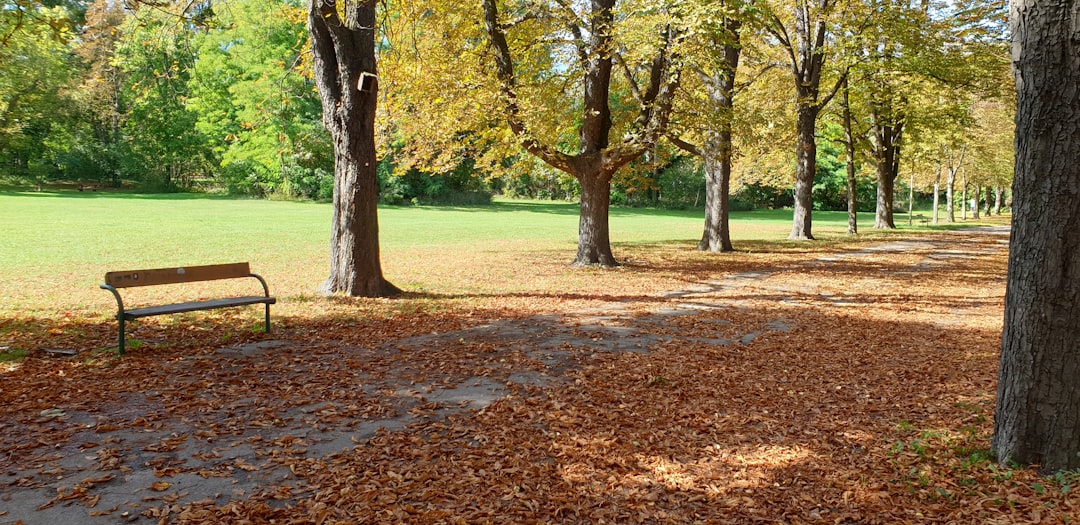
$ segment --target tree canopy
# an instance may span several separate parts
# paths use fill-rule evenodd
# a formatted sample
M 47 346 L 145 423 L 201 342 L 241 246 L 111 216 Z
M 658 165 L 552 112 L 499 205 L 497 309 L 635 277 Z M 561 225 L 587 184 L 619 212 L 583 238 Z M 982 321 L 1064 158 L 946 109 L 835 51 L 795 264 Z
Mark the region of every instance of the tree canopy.
M 985 107 L 1010 108 L 1002 2 L 808 2 L 804 1 L 726 2 L 633 0 L 593 5 L 553 2 L 491 2 L 485 6 L 458 2 L 389 2 L 375 7 L 380 96 L 377 111 L 378 190 L 384 202 L 397 203 L 475 192 L 580 200 L 584 189 L 568 159 L 593 149 L 606 151 L 609 191 L 611 203 L 688 207 L 708 204 L 704 170 L 709 161 L 654 135 L 671 122 L 671 136 L 702 147 L 712 125 L 731 126 L 730 198 L 733 206 L 793 206 L 804 221 L 812 210 L 844 206 L 831 167 L 849 157 L 843 148 L 823 147 L 813 155 L 797 142 L 836 140 L 841 112 L 833 103 L 840 79 L 847 75 L 851 95 L 858 192 L 913 180 L 917 191 L 930 194 L 938 167 L 970 144 L 969 170 L 957 169 L 973 185 L 1008 186 L 1008 156 L 1008 130 L 977 125 Z M 0 176 L 11 182 L 88 181 L 170 191 L 199 189 L 244 194 L 331 199 L 334 159 L 316 91 L 304 10 L 298 1 L 109 3 L 9 1 L 0 19 L 0 69 Z M 724 48 L 741 56 L 727 98 L 739 101 L 726 110 L 715 107 L 705 78 L 723 79 Z M 595 96 L 598 79 L 592 66 L 602 66 L 607 95 Z M 656 59 L 670 61 L 663 74 L 650 79 Z M 820 78 L 814 101 L 807 78 Z M 891 165 L 871 181 L 870 168 Z M 897 171 L 912 170 L 915 178 L 899 177 Z M 893 208 L 884 197 L 879 214 Z

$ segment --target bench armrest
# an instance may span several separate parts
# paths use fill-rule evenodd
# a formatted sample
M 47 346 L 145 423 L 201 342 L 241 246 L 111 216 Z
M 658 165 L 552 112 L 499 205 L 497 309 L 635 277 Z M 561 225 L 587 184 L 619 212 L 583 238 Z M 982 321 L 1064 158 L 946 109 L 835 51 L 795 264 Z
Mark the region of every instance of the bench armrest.
M 114 296 L 118 306 L 118 310 L 116 315 L 119 325 L 118 350 L 120 355 L 124 355 L 125 345 L 125 319 L 124 315 L 125 311 L 122 299 L 116 288 L 108 284 L 101 284 L 100 288 L 110 291 Z
M 268 286 L 264 278 L 259 275 L 255 273 L 250 273 L 249 275 L 257 279 L 261 284 L 264 291 L 264 295 L 267 297 L 270 297 Z
M 118 318 L 123 316 L 124 308 L 123 302 L 121 297 L 118 291 L 113 286 L 106 284 L 101 284 L 100 288 L 110 291 L 114 296 L 118 306 Z

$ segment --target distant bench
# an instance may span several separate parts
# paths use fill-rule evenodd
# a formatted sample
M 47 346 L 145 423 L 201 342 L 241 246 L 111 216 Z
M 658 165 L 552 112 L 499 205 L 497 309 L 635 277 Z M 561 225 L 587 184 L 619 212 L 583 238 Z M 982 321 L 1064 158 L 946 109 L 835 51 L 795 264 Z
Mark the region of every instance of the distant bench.
M 117 319 L 119 323 L 119 353 L 123 355 L 125 348 L 125 323 L 138 318 L 203 310 L 259 304 L 265 304 L 265 331 L 270 332 L 270 305 L 276 303 L 276 298 L 270 296 L 266 281 L 260 276 L 250 272 L 249 262 L 240 263 L 109 272 L 105 276 L 105 283 L 99 287 L 109 291 L 114 295 L 118 305 Z M 264 294 L 260 296 L 245 296 L 125 309 L 121 296 L 117 289 L 135 287 L 185 283 L 249 277 L 255 278 L 261 284 Z

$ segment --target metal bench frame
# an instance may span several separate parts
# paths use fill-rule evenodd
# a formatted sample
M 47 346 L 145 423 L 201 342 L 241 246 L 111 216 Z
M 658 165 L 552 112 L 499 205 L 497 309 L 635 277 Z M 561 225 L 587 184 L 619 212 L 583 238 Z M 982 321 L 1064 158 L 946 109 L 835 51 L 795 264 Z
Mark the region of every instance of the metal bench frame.
M 125 334 L 126 322 L 145 317 L 238 306 L 265 304 L 265 331 L 270 333 L 270 305 L 276 303 L 276 298 L 269 295 L 267 281 L 257 274 L 250 272 L 249 262 L 225 264 L 110 272 L 106 273 L 105 282 L 100 288 L 110 291 L 116 299 L 118 310 L 116 317 L 119 323 L 119 337 L 118 344 L 119 354 L 123 356 L 125 349 Z M 257 279 L 262 287 L 264 295 L 235 297 L 126 309 L 118 289 L 123 288 L 241 278 L 251 277 Z

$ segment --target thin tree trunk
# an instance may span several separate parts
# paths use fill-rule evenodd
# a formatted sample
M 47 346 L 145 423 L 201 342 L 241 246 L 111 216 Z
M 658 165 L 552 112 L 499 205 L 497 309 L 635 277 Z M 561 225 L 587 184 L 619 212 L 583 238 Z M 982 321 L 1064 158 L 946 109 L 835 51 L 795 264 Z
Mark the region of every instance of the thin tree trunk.
M 845 135 L 845 150 L 847 158 L 846 166 L 847 178 L 847 204 L 848 220 L 847 233 L 853 235 L 858 233 L 857 220 L 857 185 L 855 165 L 855 141 L 852 126 L 852 118 L 850 106 L 848 82 L 846 78 L 843 83 L 842 91 L 843 123 Z
M 988 218 L 990 217 L 993 209 L 993 201 L 992 190 L 991 186 L 985 186 L 985 209 L 984 216 Z
M 961 190 L 961 200 L 962 204 L 961 219 L 966 221 L 968 217 L 968 210 L 969 206 L 968 197 L 968 184 L 966 175 L 966 171 L 962 171 Z
M 942 166 L 939 160 L 938 168 L 935 177 L 933 203 L 933 209 L 932 224 L 937 225 L 939 222 L 939 207 L 941 175 Z
M 976 183 L 972 201 L 972 207 L 973 219 L 977 220 L 980 219 L 981 198 L 982 190 L 982 186 Z
M 1018 91 L 1013 215 L 999 379 L 992 448 L 1001 464 L 1037 465 L 1044 474 L 1080 467 L 1080 263 L 1080 214 L 1077 207 L 1080 197 L 1080 99 L 1080 55 L 1075 52 L 1076 21 L 1080 0 L 1053 2 L 1014 0 L 1010 21 L 1014 40 L 1013 61 Z
M 1004 189 L 999 185 L 994 187 L 994 205 L 993 212 L 995 216 L 1000 216 L 1002 213 L 1002 209 Z
M 955 213 L 955 188 L 957 172 L 961 169 L 966 152 L 966 145 L 961 146 L 958 158 L 953 159 L 950 153 L 949 158 L 949 162 L 947 166 L 948 172 L 946 186 L 946 210 L 947 212 L 946 219 L 948 223 L 952 223 L 956 222 Z M 966 207 L 966 202 L 961 204 Z
M 796 156 L 797 160 L 794 198 L 793 227 L 788 240 L 813 240 L 812 231 L 812 191 L 813 183 L 816 172 L 816 139 L 815 132 L 818 107 L 801 106 L 798 111 L 797 131 L 798 141 Z
M 955 197 L 954 193 L 955 179 L 955 170 L 949 168 L 946 184 L 946 223 L 952 223 L 956 222 L 955 211 Z
M 913 213 L 914 191 L 914 165 L 910 174 L 909 175 L 909 184 L 908 207 L 908 225 L 912 227 Z

